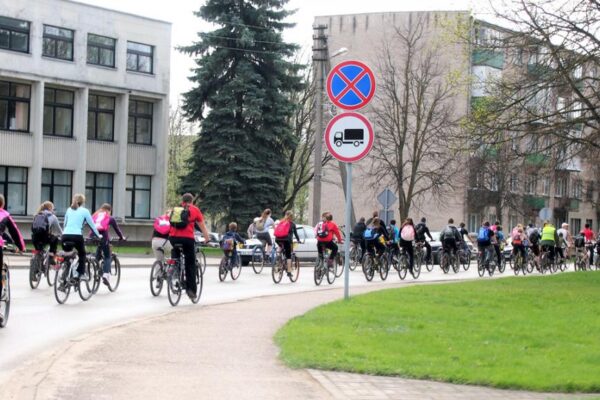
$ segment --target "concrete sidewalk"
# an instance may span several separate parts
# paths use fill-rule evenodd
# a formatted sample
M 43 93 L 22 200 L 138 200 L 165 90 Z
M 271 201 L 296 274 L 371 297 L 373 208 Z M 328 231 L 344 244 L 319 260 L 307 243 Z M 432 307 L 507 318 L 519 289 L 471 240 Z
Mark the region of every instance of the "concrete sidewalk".
M 172 399 L 176 398 L 201 399 L 374 399 L 400 398 L 405 399 L 478 399 L 486 397 L 508 399 L 564 398 L 568 396 L 507 391 L 396 378 L 370 377 L 352 374 L 288 369 L 278 359 L 278 350 L 272 339 L 278 328 L 291 318 L 304 313 L 317 305 L 339 299 L 343 292 L 338 289 L 277 296 L 263 297 L 239 302 L 182 310 L 157 317 L 148 318 L 104 329 L 70 341 L 33 360 L 15 372 L 2 388 L 0 399 Z M 376 287 L 353 288 L 353 294 L 381 289 Z

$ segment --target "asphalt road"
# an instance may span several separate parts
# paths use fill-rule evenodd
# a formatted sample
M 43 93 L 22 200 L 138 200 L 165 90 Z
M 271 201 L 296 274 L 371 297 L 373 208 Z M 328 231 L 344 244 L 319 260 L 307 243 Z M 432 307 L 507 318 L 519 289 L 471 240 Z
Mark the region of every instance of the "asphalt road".
M 104 287 L 87 302 L 82 302 L 77 294 L 72 293 L 66 305 L 57 305 L 52 290 L 44 281 L 36 291 L 29 288 L 27 270 L 14 268 L 11 272 L 12 298 L 11 313 L 8 327 L 0 330 L 0 383 L 19 365 L 35 355 L 62 341 L 91 331 L 148 316 L 170 313 L 176 310 L 168 303 L 165 287 L 160 297 L 153 298 L 149 289 L 149 266 L 151 259 L 138 258 L 121 261 L 130 267 L 123 267 L 121 285 L 116 293 L 111 293 Z M 203 293 L 199 305 L 194 305 L 184 296 L 177 308 L 202 307 L 202 305 L 224 303 L 245 299 L 272 295 L 320 290 L 314 285 L 311 264 L 301 269 L 299 281 L 291 284 L 286 276 L 279 285 L 274 284 L 267 268 L 258 276 L 249 268 L 245 268 L 237 281 L 219 282 L 214 259 L 209 261 L 209 266 L 205 275 Z M 471 267 L 469 271 L 444 275 L 437 266 L 432 273 L 423 272 L 418 281 L 459 280 L 477 277 L 476 268 Z M 349 274 L 351 287 L 370 285 L 387 286 L 400 281 L 396 271 L 391 271 L 387 281 L 382 283 L 377 274 L 372 283 L 368 283 L 359 269 Z M 338 278 L 333 286 L 342 288 L 344 279 Z M 24 264 L 26 259 L 14 259 L 13 264 Z M 330 287 L 325 280 L 320 289 Z M 409 276 L 404 283 L 416 282 Z

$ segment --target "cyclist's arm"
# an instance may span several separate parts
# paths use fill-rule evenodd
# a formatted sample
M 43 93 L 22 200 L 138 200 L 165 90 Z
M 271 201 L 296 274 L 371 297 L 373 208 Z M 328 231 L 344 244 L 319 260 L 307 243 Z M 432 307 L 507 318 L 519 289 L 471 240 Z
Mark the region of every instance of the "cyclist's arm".
M 202 232 L 203 236 L 205 239 L 205 244 L 209 244 L 208 243 L 210 240 L 210 236 L 205 224 L 206 223 L 202 220 L 198 220 L 200 221 L 195 222 L 195 226 L 199 225 L 200 231 Z
M 115 218 L 111 216 L 109 222 L 109 224 L 117 234 L 121 240 L 124 240 L 125 239 L 123 234 Z
M 339 243 L 343 243 L 343 241 L 339 227 L 335 224 L 334 225 L 334 232 L 333 232 Z
M 10 215 L 8 215 L 5 220 L 7 229 L 10 236 L 17 247 L 21 251 L 25 251 L 25 245 L 23 237 L 16 224 Z
M 298 243 L 299 242 L 301 241 L 299 237 L 295 223 L 292 223 L 292 230 L 293 234 L 295 237 Z
M 433 238 L 430 232 L 428 227 L 424 227 L 424 235 L 427 235 L 432 242 L 433 240 Z
M 85 220 L 88 225 L 96 236 L 99 238 L 103 237 L 102 236 L 98 231 L 89 212 L 87 212 L 85 216 Z
M 237 233 L 236 232 L 235 237 L 236 242 L 240 243 L 244 243 L 244 239 Z
M 49 215 L 50 232 L 55 232 L 58 236 L 62 235 L 62 231 L 58 218 L 54 215 Z

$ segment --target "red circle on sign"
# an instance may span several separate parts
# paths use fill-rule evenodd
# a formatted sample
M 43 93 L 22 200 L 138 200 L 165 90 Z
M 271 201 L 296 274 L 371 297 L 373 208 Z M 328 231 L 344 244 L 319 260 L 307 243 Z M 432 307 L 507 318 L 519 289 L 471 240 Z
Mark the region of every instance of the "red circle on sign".
M 375 93 L 375 88 L 376 84 L 374 75 L 371 69 L 363 63 L 358 61 L 353 60 L 343 62 L 335 66 L 330 72 L 327 78 L 327 91 L 329 99 L 338 107 L 347 110 L 356 110 L 365 107 L 371 100 Z M 342 68 L 349 65 L 360 67 L 363 71 L 352 81 L 345 76 L 341 71 Z M 368 75 L 371 81 L 371 87 L 369 92 L 366 96 L 353 86 L 358 83 L 365 75 Z M 359 97 L 361 97 L 362 102 L 356 105 L 344 105 L 340 100 L 351 90 Z M 332 88 L 332 82 L 335 75 L 338 76 L 347 83 L 347 87 L 335 97 Z
M 372 126 L 366 117 L 361 114 L 353 112 L 346 112 L 348 113 L 343 113 L 336 116 L 329 122 L 325 132 L 325 137 L 324 137 L 327 148 L 331 155 L 338 160 L 343 162 L 350 163 L 359 161 L 365 157 L 369 153 L 373 146 L 374 140 L 374 131 Z M 369 135 L 366 148 L 359 154 L 353 157 L 346 157 L 338 153 L 331 144 L 329 138 L 332 132 L 333 127 L 336 122 L 343 118 L 347 118 L 349 117 L 353 117 L 358 119 L 366 125 Z

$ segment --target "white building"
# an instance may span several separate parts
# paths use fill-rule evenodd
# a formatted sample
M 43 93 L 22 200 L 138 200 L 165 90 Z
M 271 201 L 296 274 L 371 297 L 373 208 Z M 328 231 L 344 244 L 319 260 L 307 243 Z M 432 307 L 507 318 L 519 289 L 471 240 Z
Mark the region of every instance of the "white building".
M 41 201 L 50 200 L 54 202 L 59 215 L 64 214 L 73 193 L 86 193 L 87 207 L 93 210 L 105 202 L 112 203 L 115 217 L 126 222 L 124 227 L 132 237 L 144 235 L 150 224 L 150 219 L 163 211 L 165 203 L 170 72 L 171 24 L 165 22 L 66 0 L 0 0 L 0 191 L 7 199 L 7 208 L 20 223 L 29 223 Z

